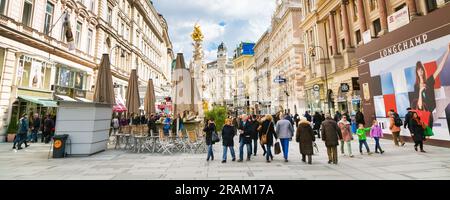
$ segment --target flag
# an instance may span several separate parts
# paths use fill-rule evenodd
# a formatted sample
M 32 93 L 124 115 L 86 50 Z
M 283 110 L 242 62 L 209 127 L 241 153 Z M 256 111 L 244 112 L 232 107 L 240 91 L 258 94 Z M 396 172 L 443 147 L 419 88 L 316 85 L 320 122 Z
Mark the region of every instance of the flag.
M 74 37 L 72 31 L 70 20 L 70 16 L 69 13 L 66 13 L 66 17 L 65 15 L 63 26 L 64 26 L 66 40 L 68 44 L 69 48 L 70 51 L 75 50 Z

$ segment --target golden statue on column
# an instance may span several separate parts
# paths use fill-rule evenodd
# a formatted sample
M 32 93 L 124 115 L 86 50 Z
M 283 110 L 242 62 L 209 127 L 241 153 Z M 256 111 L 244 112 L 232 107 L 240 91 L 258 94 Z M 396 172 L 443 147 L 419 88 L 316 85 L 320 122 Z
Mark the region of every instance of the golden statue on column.
M 206 66 L 204 63 L 204 56 L 202 44 L 204 37 L 203 33 L 202 33 L 200 25 L 197 22 L 194 26 L 193 33 L 192 31 L 191 37 L 193 41 L 192 45 L 193 45 L 194 50 L 193 51 L 193 59 L 191 60 L 190 67 L 191 76 L 193 77 L 194 85 L 199 92 L 201 101 L 203 102 L 198 105 L 202 105 L 204 102 L 203 100 L 205 87 L 204 82 L 204 74 Z M 203 106 L 200 106 L 199 111 L 199 117 L 203 117 L 204 115 L 204 111 Z

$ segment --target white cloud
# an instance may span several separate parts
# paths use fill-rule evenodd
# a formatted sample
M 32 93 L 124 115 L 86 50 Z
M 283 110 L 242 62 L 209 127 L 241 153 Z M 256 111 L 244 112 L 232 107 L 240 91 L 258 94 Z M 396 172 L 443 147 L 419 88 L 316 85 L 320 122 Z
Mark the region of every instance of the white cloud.
M 242 41 L 251 41 L 256 42 L 262 34 L 270 25 L 271 16 L 275 7 L 275 0 L 153 0 L 155 6 L 160 13 L 164 15 L 169 25 L 170 36 L 173 43 L 175 52 L 184 52 L 186 60 L 190 60 L 192 56 L 192 43 L 190 35 L 196 22 L 199 23 L 205 36 L 203 44 L 205 54 L 206 62 L 210 61 L 216 58 L 216 51 L 217 45 L 224 41 L 228 48 L 229 56 L 233 53 L 234 48 Z

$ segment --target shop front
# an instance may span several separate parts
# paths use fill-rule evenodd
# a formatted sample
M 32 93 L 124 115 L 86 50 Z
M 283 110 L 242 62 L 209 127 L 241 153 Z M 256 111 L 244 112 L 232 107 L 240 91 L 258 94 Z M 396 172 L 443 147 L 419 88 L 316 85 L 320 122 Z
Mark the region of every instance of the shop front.
M 12 106 L 11 119 L 10 123 L 16 123 L 19 118 L 24 114 L 26 114 L 30 117 L 35 113 L 41 114 L 39 116 L 44 116 L 48 114 L 55 115 L 57 105 L 55 101 L 53 101 L 51 88 L 52 74 L 54 70 L 54 64 L 44 59 L 26 54 L 18 54 L 17 81 L 17 98 L 13 101 Z
M 447 5 L 425 16 L 418 18 L 410 23 L 371 42 L 357 49 L 356 56 L 359 61 L 359 74 L 362 92 L 361 102 L 367 122 L 376 118 L 381 123 L 385 133 L 390 134 L 388 116 L 389 111 L 393 110 L 403 117 L 407 114 L 407 108 L 412 108 L 426 125 L 431 128 L 434 134 L 427 142 L 448 147 L 450 143 L 450 55 L 450 19 L 448 15 L 450 11 L 450 5 Z M 401 134 L 409 137 L 409 130 L 402 130 Z
M 58 63 L 56 69 L 57 67 L 56 74 L 56 81 L 54 85 L 54 98 L 57 100 L 71 101 L 75 101 L 92 102 L 87 97 L 87 87 L 88 77 L 87 72 L 73 68 L 63 64 Z

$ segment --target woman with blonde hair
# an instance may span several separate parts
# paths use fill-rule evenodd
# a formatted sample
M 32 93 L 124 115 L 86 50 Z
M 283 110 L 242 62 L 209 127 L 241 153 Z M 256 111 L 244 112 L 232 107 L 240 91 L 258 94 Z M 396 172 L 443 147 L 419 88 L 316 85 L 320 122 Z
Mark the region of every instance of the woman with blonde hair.
M 274 126 L 272 115 L 266 115 L 262 123 L 260 133 L 260 137 L 261 145 L 266 145 L 266 154 L 265 154 L 267 163 L 270 163 L 269 157 L 272 161 L 273 160 L 273 156 L 272 153 L 271 148 L 273 145 L 273 140 L 274 136 L 276 139 L 277 137 Z M 263 139 L 261 138 L 265 137 L 265 139 Z

